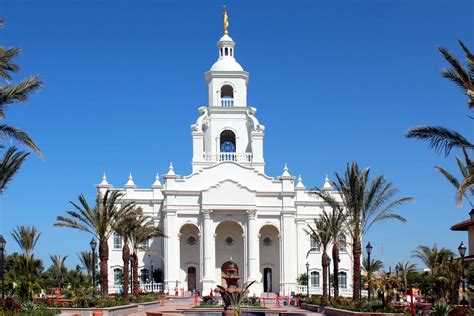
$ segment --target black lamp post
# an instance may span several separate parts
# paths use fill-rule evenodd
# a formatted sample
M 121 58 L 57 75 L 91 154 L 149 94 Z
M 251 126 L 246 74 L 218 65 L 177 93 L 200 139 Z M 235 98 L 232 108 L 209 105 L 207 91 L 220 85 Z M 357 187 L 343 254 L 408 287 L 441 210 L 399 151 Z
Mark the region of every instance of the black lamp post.
M 309 289 L 310 283 L 309 270 L 309 266 L 310 266 L 308 262 L 307 262 L 305 266 L 306 266 L 307 278 L 307 296 L 309 302 Z
M 3 235 L 0 235 L 0 270 L 1 282 L 2 300 L 2 305 L 3 307 L 4 297 L 4 253 L 6 244 L 6 240 L 3 237 Z
M 92 281 L 93 289 L 95 290 L 96 283 L 95 278 L 95 260 L 96 262 L 95 256 L 95 252 L 97 245 L 97 243 L 94 238 L 93 238 L 90 243 L 90 245 L 92 252 Z
M 152 294 L 154 291 L 154 264 L 153 259 L 150 259 L 151 269 L 151 280 Z
M 462 241 L 460 245 L 458 248 L 459 253 L 461 257 L 461 261 L 462 277 L 462 296 L 461 305 L 467 305 L 467 301 L 465 299 L 465 286 L 464 263 L 464 255 L 465 257 L 466 248 L 463 243 Z
M 328 290 L 329 302 L 331 299 L 331 274 L 330 272 L 331 268 L 330 270 L 331 264 L 331 258 L 328 257 Z
M 370 259 L 370 255 L 373 247 L 371 245 L 369 241 L 368 244 L 366 246 L 366 250 L 368 257 L 368 262 L 370 268 L 371 263 Z M 370 269 L 367 273 L 368 285 L 368 299 L 370 302 L 371 297 L 371 293 L 370 278 Z

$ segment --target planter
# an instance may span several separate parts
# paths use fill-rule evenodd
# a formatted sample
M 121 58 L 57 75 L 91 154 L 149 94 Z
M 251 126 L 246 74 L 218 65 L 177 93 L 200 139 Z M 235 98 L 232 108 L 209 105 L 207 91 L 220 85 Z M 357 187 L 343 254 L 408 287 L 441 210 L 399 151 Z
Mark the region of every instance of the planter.
M 317 313 L 323 313 L 324 309 L 324 307 L 322 306 L 305 303 L 302 303 L 301 306 L 301 308 L 307 310 Z
M 101 311 L 93 311 L 93 314 L 91 315 L 96 316 L 103 316 L 103 312 Z
M 390 316 L 404 316 L 404 313 L 387 313 L 367 312 L 360 312 L 345 310 L 335 308 L 331 307 L 325 307 L 324 309 L 324 313 L 329 316 L 385 316 L 383 315 Z

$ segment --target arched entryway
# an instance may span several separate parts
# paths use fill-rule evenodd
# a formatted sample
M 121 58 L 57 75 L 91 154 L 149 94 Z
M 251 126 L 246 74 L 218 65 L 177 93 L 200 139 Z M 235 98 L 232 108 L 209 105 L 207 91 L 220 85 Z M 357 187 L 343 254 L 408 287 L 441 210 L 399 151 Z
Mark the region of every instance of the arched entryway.
M 265 292 L 279 293 L 280 287 L 280 248 L 279 231 L 274 225 L 264 225 L 260 230 L 259 253 L 259 257 L 261 278 L 261 282 L 263 286 L 262 290 Z
M 180 232 L 180 268 L 179 273 L 180 287 L 184 287 L 188 291 L 199 289 L 199 273 L 200 251 L 199 229 L 193 224 L 186 224 L 181 227 Z
M 235 275 L 239 276 L 239 270 L 237 264 L 231 261 L 226 261 L 221 267 L 221 285 L 225 287 L 227 287 L 227 284 L 225 278 L 227 275 L 229 267 L 230 268 L 232 268 L 236 270 Z
M 232 262 L 237 269 L 238 276 L 244 276 L 243 266 L 244 268 L 244 253 L 243 230 L 239 223 L 231 221 L 226 221 L 221 223 L 216 227 L 215 242 L 216 247 L 215 252 L 216 257 L 215 268 L 216 266 L 215 281 L 219 280 L 223 282 L 222 275 L 223 277 L 223 269 L 228 267 Z

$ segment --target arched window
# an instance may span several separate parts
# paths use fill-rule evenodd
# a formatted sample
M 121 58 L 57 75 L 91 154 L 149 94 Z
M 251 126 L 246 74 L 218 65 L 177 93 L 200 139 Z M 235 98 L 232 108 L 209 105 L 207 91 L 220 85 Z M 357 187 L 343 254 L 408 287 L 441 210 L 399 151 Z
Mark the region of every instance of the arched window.
M 230 85 L 226 84 L 221 87 L 220 96 L 221 94 L 221 106 L 223 106 L 228 107 L 233 106 L 233 102 L 234 94 L 233 87 Z
M 319 287 L 320 277 L 319 272 L 315 271 L 312 271 L 310 274 L 310 286 L 313 287 Z
M 235 152 L 236 152 L 236 138 L 234 132 L 233 132 L 229 130 L 225 130 L 221 133 L 220 138 L 220 152 L 224 153 Z M 229 159 L 224 159 L 227 160 L 231 160 Z
M 320 241 L 318 236 L 314 235 L 310 237 L 310 247 L 312 251 L 316 251 L 319 252 L 320 250 Z
M 340 234 L 338 238 L 338 244 L 339 242 L 338 248 L 339 246 L 339 251 L 344 252 L 346 251 L 346 236 L 344 234 Z
M 122 285 L 122 270 L 120 268 L 116 268 L 113 270 L 114 280 L 114 285 Z
M 121 237 L 118 233 L 114 233 L 113 236 L 113 248 L 116 249 L 122 249 L 122 235 Z
M 347 288 L 347 273 L 345 272 L 339 272 L 338 278 L 339 286 L 340 288 L 345 289 Z

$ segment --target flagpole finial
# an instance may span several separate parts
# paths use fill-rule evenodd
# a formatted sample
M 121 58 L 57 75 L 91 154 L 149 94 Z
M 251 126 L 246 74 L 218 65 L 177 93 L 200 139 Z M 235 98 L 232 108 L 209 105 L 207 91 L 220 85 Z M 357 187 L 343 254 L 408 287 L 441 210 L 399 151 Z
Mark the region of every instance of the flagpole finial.
M 229 20 L 228 17 L 227 11 L 225 5 L 223 8 L 224 12 L 223 13 L 223 21 L 224 31 L 224 35 L 228 35 Z

